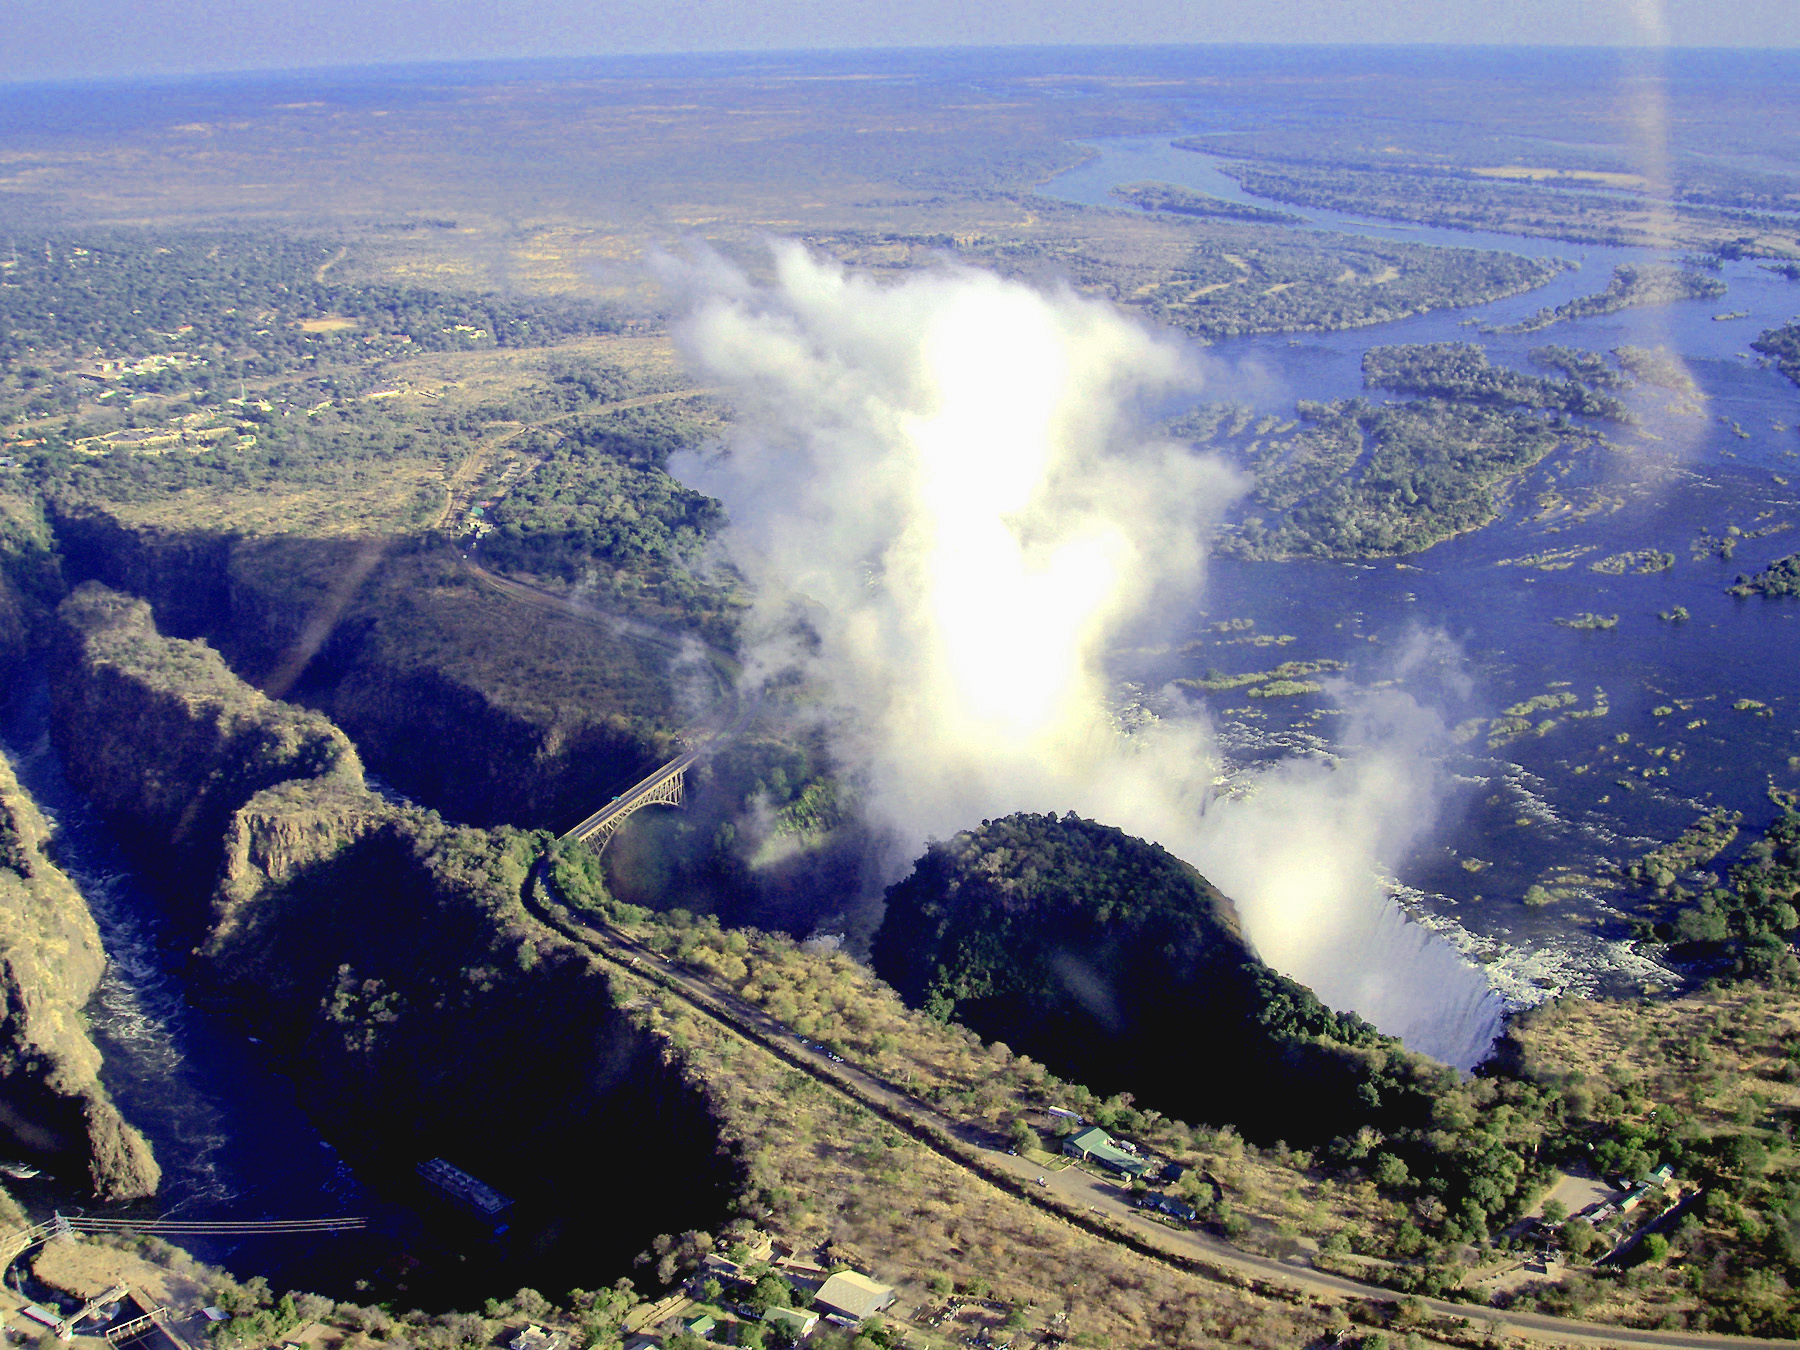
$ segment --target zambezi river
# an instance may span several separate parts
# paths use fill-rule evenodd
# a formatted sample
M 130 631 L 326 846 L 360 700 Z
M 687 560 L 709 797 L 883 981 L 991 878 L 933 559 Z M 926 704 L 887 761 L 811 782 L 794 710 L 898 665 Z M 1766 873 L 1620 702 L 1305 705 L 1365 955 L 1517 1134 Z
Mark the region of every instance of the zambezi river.
M 1750 261 L 1724 262 L 1725 296 L 1621 311 L 1512 336 L 1487 331 L 1604 287 L 1619 263 L 1680 260 L 1672 255 L 1374 221 L 1253 197 L 1223 171 L 1220 154 L 1178 149 L 1162 137 L 1095 141 L 1095 157 L 1039 189 L 1060 199 L 1123 210 L 1113 186 L 1155 180 L 1304 216 L 1308 227 L 1366 239 L 1559 257 L 1575 264 L 1548 285 L 1518 296 L 1338 333 L 1230 338 L 1206 348 L 1207 398 L 1290 419 L 1296 400 L 1383 396 L 1363 388 L 1360 359 L 1372 345 L 1479 341 L 1495 363 L 1534 373 L 1528 350 L 1551 342 L 1605 353 L 1622 345 L 1673 350 L 1702 394 L 1693 400 L 1643 382 L 1622 393 L 1638 425 L 1597 424 L 1611 444 L 1558 451 L 1523 478 L 1499 522 L 1404 559 L 1356 563 L 1216 561 L 1185 637 L 1206 637 L 1210 623 L 1248 618 L 1257 633 L 1294 639 L 1275 648 L 1206 646 L 1183 655 L 1180 641 L 1120 661 L 1119 677 L 1150 688 L 1218 666 L 1230 673 L 1319 658 L 1346 661 L 1353 682 L 1386 679 L 1390 653 L 1413 633 L 1438 634 L 1456 644 L 1468 688 L 1436 708 L 1448 724 L 1472 726 L 1541 695 L 1573 694 L 1588 718 L 1534 716 L 1555 724 L 1491 750 L 1483 728 L 1446 765 L 1451 786 L 1431 845 L 1400 865 L 1396 889 L 1410 912 L 1483 962 L 1495 987 L 1516 1007 L 1557 988 L 1588 992 L 1668 982 L 1670 975 L 1624 942 L 1642 897 L 1612 883 L 1618 864 L 1674 837 L 1712 806 L 1743 812 L 1740 849 L 1776 814 L 1769 788 L 1800 786 L 1799 603 L 1726 595 L 1732 581 L 1800 548 L 1800 392 L 1747 344 L 1800 313 L 1800 286 Z M 1332 750 L 1330 699 L 1209 696 L 1228 748 L 1244 761 Z M 1645 548 L 1675 555 L 1669 571 L 1609 575 L 1592 564 Z M 1559 623 L 1587 613 L 1619 617 L 1613 629 L 1575 629 Z M 1705 545 L 1736 530 L 1735 556 L 1721 560 Z M 1549 905 L 1523 903 L 1534 884 L 1556 897 Z M 1520 562 L 1555 552 L 1549 570 Z

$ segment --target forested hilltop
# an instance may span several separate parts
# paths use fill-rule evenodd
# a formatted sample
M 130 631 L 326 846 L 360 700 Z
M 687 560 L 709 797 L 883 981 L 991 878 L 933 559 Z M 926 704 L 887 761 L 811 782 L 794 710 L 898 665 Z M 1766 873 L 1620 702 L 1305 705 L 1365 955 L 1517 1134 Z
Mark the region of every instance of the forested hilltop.
M 943 1020 L 953 1018 L 1101 1091 L 1131 1090 L 1142 1103 L 1185 1118 L 1238 1126 L 1253 1138 L 1317 1144 L 1364 1123 L 1409 1092 L 1414 1071 L 1395 1042 L 1354 1016 L 1330 1011 L 1307 989 L 1267 967 L 1243 939 L 1232 903 L 1192 868 L 1159 846 L 1070 813 L 1064 816 L 1021 814 L 990 821 L 929 848 L 906 879 L 889 889 L 886 914 L 871 951 L 874 968 L 910 1001 Z

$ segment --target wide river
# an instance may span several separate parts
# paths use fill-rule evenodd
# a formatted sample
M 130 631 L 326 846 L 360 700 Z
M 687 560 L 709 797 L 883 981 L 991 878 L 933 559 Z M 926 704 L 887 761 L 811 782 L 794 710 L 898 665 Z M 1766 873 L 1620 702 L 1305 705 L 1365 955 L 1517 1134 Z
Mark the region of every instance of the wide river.
M 1708 806 L 1743 812 L 1742 846 L 1776 814 L 1768 790 L 1800 784 L 1800 603 L 1729 597 L 1732 580 L 1800 547 L 1800 391 L 1748 349 L 1752 338 L 1800 314 L 1800 286 L 1746 261 L 1725 263 L 1726 295 L 1557 324 L 1536 334 L 1498 335 L 1483 331 L 1603 287 L 1618 263 L 1667 259 L 1639 251 L 1386 223 L 1272 202 L 1243 192 L 1214 155 L 1175 149 L 1165 137 L 1095 142 L 1096 157 L 1040 189 L 1064 200 L 1120 208 L 1113 186 L 1142 179 L 1178 184 L 1231 200 L 1295 211 L 1317 229 L 1369 239 L 1562 257 L 1578 265 L 1543 288 L 1505 300 L 1332 334 L 1235 338 L 1207 349 L 1214 373 L 1208 397 L 1291 418 L 1295 400 L 1362 395 L 1361 355 L 1377 344 L 1480 341 L 1495 362 L 1535 373 L 1526 352 L 1549 342 L 1604 352 L 1625 344 L 1676 351 L 1705 396 L 1695 405 L 1645 383 L 1625 395 L 1641 424 L 1604 428 L 1613 447 L 1559 451 L 1524 478 L 1500 522 L 1405 559 L 1360 565 L 1215 563 L 1203 609 L 1168 646 L 1122 660 L 1120 677 L 1150 685 L 1215 667 L 1231 672 L 1265 669 L 1284 659 L 1340 659 L 1365 683 L 1387 676 L 1394 647 L 1417 631 L 1448 636 L 1459 650 L 1468 690 L 1435 705 L 1450 726 L 1493 717 L 1533 696 L 1570 692 L 1587 712 L 1604 690 L 1604 716 L 1568 719 L 1490 751 L 1486 728 L 1448 756 L 1445 809 L 1427 847 L 1397 867 L 1408 907 L 1483 961 L 1509 1002 L 1533 1002 L 1548 986 L 1585 991 L 1660 981 L 1664 974 L 1622 942 L 1645 897 L 1607 882 L 1619 863 L 1676 836 Z M 1242 759 L 1330 750 L 1327 698 L 1264 699 L 1211 695 L 1226 743 Z M 1256 633 L 1293 637 L 1280 647 L 1209 645 L 1183 655 L 1181 642 L 1223 619 L 1254 619 Z M 1671 571 L 1613 576 L 1591 568 L 1599 560 L 1646 547 L 1675 555 Z M 1735 527 L 1744 535 L 1728 562 L 1695 545 Z M 1619 617 L 1612 630 L 1579 630 L 1556 623 L 1586 612 Z M 1564 551 L 1569 565 L 1546 571 L 1510 560 Z M 1522 903 L 1535 883 L 1555 898 L 1547 906 Z M 1682 605 L 1686 623 L 1659 619 Z

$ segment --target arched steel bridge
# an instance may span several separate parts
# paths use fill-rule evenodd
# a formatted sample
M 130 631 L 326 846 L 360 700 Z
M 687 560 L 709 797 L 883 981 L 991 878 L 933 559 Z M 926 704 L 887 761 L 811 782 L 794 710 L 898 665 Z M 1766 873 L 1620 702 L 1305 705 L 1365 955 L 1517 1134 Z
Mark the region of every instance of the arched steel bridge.
M 597 852 L 602 851 L 616 829 L 632 814 L 643 807 L 653 805 L 679 806 L 683 804 L 686 771 L 700 758 L 706 746 L 691 748 L 663 765 L 565 833 L 562 838 L 588 842 Z
M 682 806 L 684 799 L 686 773 L 696 762 L 727 744 L 742 732 L 758 709 L 760 701 L 755 695 L 745 696 L 733 685 L 730 692 L 737 704 L 735 717 L 728 727 L 687 749 L 655 770 L 563 834 L 561 839 L 587 841 L 596 853 L 601 852 L 619 826 L 636 811 L 650 805 Z

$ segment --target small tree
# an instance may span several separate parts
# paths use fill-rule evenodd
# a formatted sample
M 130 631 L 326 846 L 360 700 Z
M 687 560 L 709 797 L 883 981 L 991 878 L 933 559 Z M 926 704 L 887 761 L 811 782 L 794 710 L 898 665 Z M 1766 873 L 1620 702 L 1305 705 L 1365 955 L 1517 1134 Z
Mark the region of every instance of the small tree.
M 1578 1258 L 1586 1256 L 1600 1241 L 1599 1236 L 1587 1219 L 1576 1218 L 1567 1222 L 1562 1231 L 1563 1244 L 1572 1255 Z
M 553 1305 L 544 1295 L 534 1289 L 523 1287 L 515 1293 L 512 1303 L 518 1314 L 532 1321 L 538 1321 L 547 1317 L 553 1311 Z

